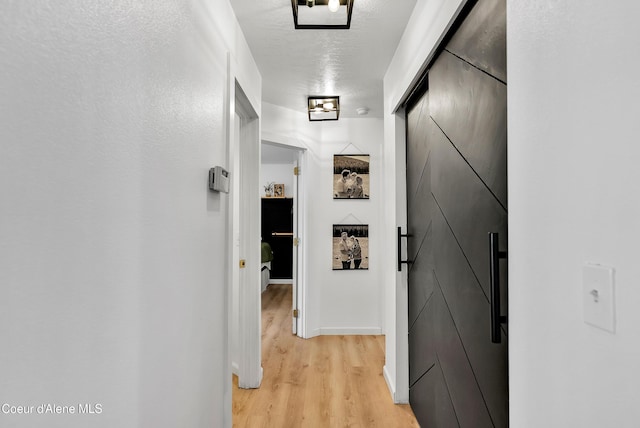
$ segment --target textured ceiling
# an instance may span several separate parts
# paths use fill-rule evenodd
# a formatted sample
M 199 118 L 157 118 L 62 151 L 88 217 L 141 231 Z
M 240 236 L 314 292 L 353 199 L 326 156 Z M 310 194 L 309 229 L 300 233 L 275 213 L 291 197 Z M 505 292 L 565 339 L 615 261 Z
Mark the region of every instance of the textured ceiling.
M 369 117 L 383 117 L 383 78 L 415 4 L 416 0 L 355 0 L 350 30 L 294 30 L 291 0 L 230 0 L 263 79 L 263 101 L 269 103 L 305 112 L 308 95 L 340 95 L 341 107 L 340 117 L 358 117 L 356 109 L 362 107 L 369 108 Z

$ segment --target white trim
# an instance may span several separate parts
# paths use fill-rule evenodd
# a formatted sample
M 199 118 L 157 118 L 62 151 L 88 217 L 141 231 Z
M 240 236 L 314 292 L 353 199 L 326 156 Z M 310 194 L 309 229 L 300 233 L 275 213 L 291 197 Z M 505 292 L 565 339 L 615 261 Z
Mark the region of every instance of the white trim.
M 293 284 L 293 279 L 276 279 L 270 278 L 269 281 L 269 285 L 276 284 Z
M 264 132 L 261 139 L 263 143 L 274 146 L 279 147 L 291 149 L 297 149 L 303 151 L 303 152 L 307 150 L 307 147 L 303 141 L 289 136 L 279 135 L 272 133 L 268 132 Z
M 225 428 L 232 428 L 232 402 L 233 388 L 232 375 L 233 371 L 232 362 L 232 341 L 233 291 L 234 271 L 233 266 L 235 260 L 233 254 L 235 243 L 233 234 L 234 216 L 232 205 L 233 193 L 227 199 L 227 231 L 226 235 L 227 251 L 227 268 L 225 286 L 225 320 L 226 324 L 224 330 L 226 349 L 224 367 L 228 375 L 224 380 L 224 392 L 223 396 L 224 406 L 223 424 Z M 225 104 L 229 107 L 225 110 L 226 140 L 227 154 L 226 158 L 227 169 L 231 170 L 233 163 L 233 151 L 235 147 L 235 132 L 233 131 L 235 118 L 235 80 L 232 76 L 231 54 L 227 51 L 226 59 L 227 63 L 227 84 L 225 90 Z
M 435 0 L 426 2 L 418 2 L 410 18 L 398 47 L 383 79 L 384 91 L 385 177 L 391 184 L 388 188 L 388 197 L 396 206 L 385 211 L 385 223 L 395 227 L 402 226 L 406 231 L 406 168 L 405 147 L 406 130 L 401 105 L 420 78 L 431 60 L 437 52 L 439 45 L 466 4 L 468 0 Z M 385 327 L 387 335 L 386 348 L 386 369 L 388 374 L 387 381 L 395 402 L 400 403 L 408 402 L 409 390 L 408 312 L 407 284 L 406 269 L 401 273 L 396 271 L 395 262 L 388 261 L 384 274 L 388 282 L 385 295 L 388 299 L 385 316 L 386 320 Z M 395 248 L 395 239 L 390 228 L 386 236 Z
M 307 202 L 306 197 L 307 191 L 305 178 L 307 162 L 307 149 L 302 141 L 294 139 L 288 136 L 271 134 L 264 133 L 262 137 L 261 143 L 297 151 L 298 155 L 296 162 L 294 162 L 301 172 L 298 176 L 297 191 L 297 211 L 297 223 L 294 227 L 294 232 L 299 240 L 299 244 L 297 248 L 297 264 L 295 273 L 297 285 L 295 292 L 295 297 L 300 314 L 297 319 L 296 330 L 296 336 L 307 339 L 314 336 L 306 336 L 306 329 L 307 323 L 306 312 L 306 286 L 307 282 L 305 266 L 307 262 L 306 255 L 307 250 L 306 243 L 306 206 Z M 292 283 L 293 279 L 288 282 L 285 280 L 270 280 L 269 283 Z
M 416 5 L 399 44 L 383 79 L 384 84 L 391 82 L 392 88 L 384 90 L 389 114 L 395 113 L 405 101 L 419 82 L 421 77 L 437 53 L 441 43 L 468 1 L 469 0 L 441 0 L 426 2 Z M 408 31 L 410 27 L 413 31 Z
M 382 335 L 382 329 L 379 327 L 325 327 L 323 328 L 316 329 L 317 333 L 316 335 Z
M 297 240 L 292 249 L 292 314 L 298 312 L 298 287 L 299 283 L 298 278 L 298 272 L 300 265 L 300 238 L 299 217 L 300 195 L 303 193 L 300 188 L 299 173 L 295 175 L 294 171 L 289 171 L 292 176 L 293 190 L 292 223 L 293 221 L 292 229 L 294 240 Z M 298 335 L 298 317 L 292 315 L 291 319 L 292 325 L 292 334 Z M 299 159 L 301 154 L 299 150 L 296 153 L 296 158 L 293 163 L 296 170 L 301 171 Z
M 388 370 L 386 363 L 383 367 L 383 376 L 390 392 L 391 392 L 394 403 L 396 402 L 395 399 L 395 383 L 391 378 L 391 376 Z
M 230 153 L 230 162 L 228 168 L 232 177 L 229 196 L 229 209 L 231 212 L 229 216 L 229 224 L 228 232 L 230 236 L 229 241 L 230 248 L 229 252 L 231 259 L 229 265 L 230 275 L 230 294 L 231 294 L 229 306 L 229 336 L 230 356 L 231 366 L 236 368 L 234 373 L 239 376 L 240 337 L 239 330 L 239 310 L 240 298 L 239 293 L 240 273 L 238 269 L 232 268 L 238 266 L 240 258 L 239 251 L 239 222 L 236 213 L 240 211 L 239 206 L 239 197 L 240 193 L 239 180 L 232 178 L 239 172 L 239 144 L 238 142 L 240 118 L 234 111 L 231 137 L 233 144 L 229 151 Z
M 394 404 L 409 404 L 409 396 L 403 397 L 399 397 L 396 393 L 395 387 L 395 383 L 392 379 L 386 364 L 383 368 L 383 376 L 388 388 L 391 393 Z
M 409 374 L 408 321 L 408 266 L 404 265 L 401 271 L 396 273 L 396 285 L 395 289 L 396 299 L 396 362 L 394 402 L 408 402 L 409 396 Z M 404 108 L 396 113 L 396 166 L 395 170 L 398 177 L 403 177 L 396 184 L 396 196 L 404 202 L 396 207 L 396 222 L 405 232 L 407 228 L 406 161 L 406 124 Z M 407 240 L 401 240 L 401 253 L 407 255 Z
M 307 167 L 307 149 L 295 146 L 299 150 L 298 153 L 297 165 L 300 171 L 298 176 L 297 191 L 298 195 L 297 206 L 297 236 L 299 240 L 299 244 L 297 248 L 298 253 L 297 262 L 296 283 L 297 281 L 296 294 L 297 306 L 300 312 L 297 321 L 296 331 L 298 337 L 306 338 L 307 322 L 308 318 L 306 317 L 307 309 L 306 294 L 308 281 L 307 280 L 307 260 L 306 256 L 307 252 L 306 234 L 307 230 L 307 199 L 306 195 L 308 194 L 306 175 Z
M 238 384 L 240 388 L 259 388 L 262 378 L 261 355 L 261 281 L 260 262 L 261 258 L 260 239 L 260 200 L 259 189 L 260 159 L 259 118 L 236 80 L 234 87 L 235 111 L 241 119 L 240 134 L 237 139 L 240 151 L 240 166 L 237 176 L 230 178 L 238 180 L 240 185 L 239 199 L 239 212 L 234 212 L 234 218 L 239 219 L 240 225 L 239 231 L 240 257 L 245 260 L 245 267 L 241 269 L 238 265 L 233 265 L 231 269 L 239 269 L 239 321 L 240 347 Z

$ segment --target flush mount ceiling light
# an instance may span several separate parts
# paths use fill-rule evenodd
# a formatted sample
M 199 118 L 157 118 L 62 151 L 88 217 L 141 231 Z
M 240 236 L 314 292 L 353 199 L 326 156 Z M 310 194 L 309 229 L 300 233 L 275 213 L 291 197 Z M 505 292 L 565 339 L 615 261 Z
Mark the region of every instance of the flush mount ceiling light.
M 349 29 L 350 27 L 353 4 L 353 0 L 291 0 L 292 4 L 294 23 L 296 29 Z
M 340 111 L 339 100 L 339 96 L 308 96 L 308 109 L 309 121 L 315 121 L 338 120 Z

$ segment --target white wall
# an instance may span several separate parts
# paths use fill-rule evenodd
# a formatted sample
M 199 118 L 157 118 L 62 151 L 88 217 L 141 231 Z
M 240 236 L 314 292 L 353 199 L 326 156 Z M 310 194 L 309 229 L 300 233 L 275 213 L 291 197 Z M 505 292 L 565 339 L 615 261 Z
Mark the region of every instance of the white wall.
M 640 31 L 637 22 L 640 5 L 632 0 L 604 3 L 569 0 L 536 2 L 512 1 L 508 2 L 509 215 L 511 425 L 519 427 L 637 427 L 640 420 L 640 310 L 638 239 L 640 235 L 640 168 L 638 104 L 640 97 L 640 52 L 637 47 Z M 584 324 L 582 310 L 582 265 L 586 262 L 601 263 L 615 268 L 617 330 L 614 335 Z
M 336 122 L 309 123 L 307 114 L 263 103 L 263 140 L 289 145 L 306 149 L 306 161 L 302 169 L 306 189 L 306 226 L 302 236 L 307 250 L 304 257 L 306 269 L 305 277 L 306 323 L 303 330 L 306 338 L 321 334 L 381 334 L 383 329 L 382 296 L 380 269 L 383 257 L 394 257 L 383 249 L 381 238 L 384 229 L 380 213 L 387 199 L 382 193 L 381 168 L 383 130 L 381 119 L 341 119 Z M 357 219 L 364 224 L 369 224 L 371 263 L 369 270 L 357 272 L 333 271 L 331 262 L 332 246 L 332 225 L 339 223 L 358 223 Z M 334 200 L 332 195 L 333 179 L 333 155 L 345 151 L 349 153 L 359 152 L 371 154 L 371 199 L 356 201 Z
M 143 2 L 135 1 L 78 3 L 64 0 L 55 2 L 13 1 L 0 3 L 0 204 L 0 403 L 31 406 L 48 403 L 76 407 L 81 403 L 102 404 L 101 415 L 0 415 L 0 427 L 196 427 L 229 426 L 230 382 L 227 354 L 226 255 L 227 196 L 207 191 L 207 168 L 226 163 L 231 85 L 236 77 L 260 111 L 260 77 L 226 0 Z
M 262 155 L 260 175 L 260 183 L 261 187 L 260 192 L 264 197 L 264 185 L 271 182 L 275 183 L 284 184 L 285 188 L 285 197 L 293 198 L 293 176 L 294 161 L 297 157 L 297 151 L 287 148 L 277 147 L 267 144 L 262 144 Z
M 288 162 L 261 164 L 261 176 L 260 183 L 261 187 L 260 192 L 264 197 L 264 186 L 268 183 L 274 182 L 272 183 L 284 184 L 285 188 L 285 197 L 289 198 L 293 198 L 293 171 L 294 165 L 293 161 Z
M 384 190 L 387 200 L 396 202 L 384 205 L 382 221 L 385 225 L 383 240 L 388 251 L 396 252 L 397 246 L 396 227 L 401 226 L 406 233 L 406 196 L 405 189 L 406 179 L 405 130 L 404 111 L 398 109 L 403 99 L 412 89 L 435 54 L 435 50 L 467 0 L 432 0 L 417 2 L 398 47 L 384 77 Z M 386 340 L 384 376 L 396 403 L 407 403 L 409 398 L 408 371 L 408 317 L 406 268 L 397 273 L 396 258 L 386 258 L 381 270 L 385 300 L 384 310 L 386 330 Z M 406 255 L 406 240 L 402 240 L 402 252 Z
M 637 197 L 639 146 L 632 144 L 639 134 L 638 111 L 640 59 L 635 44 L 640 32 L 634 20 L 640 10 L 637 2 L 625 1 L 605 5 L 578 1 L 527 2 L 508 0 L 509 162 L 510 405 L 511 425 L 519 427 L 567 427 L 636 426 L 640 413 L 636 398 L 640 391 L 639 345 L 640 329 L 640 289 L 634 282 L 640 275 L 636 257 L 640 223 L 640 202 Z M 385 78 L 385 194 L 396 194 L 398 204 L 404 204 L 403 189 L 404 174 L 398 161 L 403 143 L 402 121 L 392 113 L 433 54 L 433 49 L 463 2 L 417 2 L 416 9 Z M 617 330 L 615 336 L 584 324 L 582 317 L 582 264 L 589 261 L 615 267 Z M 387 266 L 384 270 L 386 290 L 387 356 L 385 375 L 397 402 L 405 399 L 404 308 L 403 278 Z M 403 225 L 402 213 L 388 206 L 384 221 Z M 390 182 L 393 173 L 397 179 L 395 185 Z

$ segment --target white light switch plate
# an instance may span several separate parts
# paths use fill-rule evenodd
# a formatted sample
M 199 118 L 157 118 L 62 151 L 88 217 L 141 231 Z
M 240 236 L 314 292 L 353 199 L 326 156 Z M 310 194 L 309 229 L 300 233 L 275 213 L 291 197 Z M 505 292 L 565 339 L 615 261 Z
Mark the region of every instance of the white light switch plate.
M 613 268 L 600 265 L 587 263 L 583 268 L 583 299 L 584 319 L 585 323 L 595 326 L 615 334 L 615 315 L 613 273 Z

